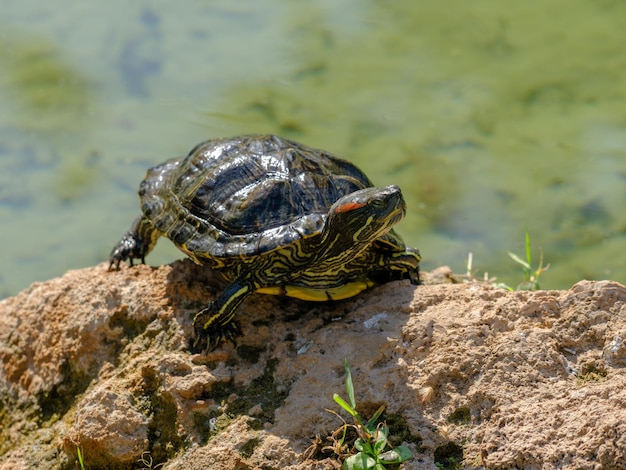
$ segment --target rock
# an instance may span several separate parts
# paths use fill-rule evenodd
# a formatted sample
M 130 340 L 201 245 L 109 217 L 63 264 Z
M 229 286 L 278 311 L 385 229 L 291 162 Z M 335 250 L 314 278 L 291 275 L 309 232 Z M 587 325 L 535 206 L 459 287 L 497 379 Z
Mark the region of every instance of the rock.
M 461 460 L 464 468 L 623 468 L 626 457 L 626 287 L 612 281 L 582 281 L 566 291 L 509 292 L 486 285 L 471 283 L 412 286 L 407 282 L 391 282 L 344 302 L 320 304 L 260 295 L 250 297 L 239 310 L 238 319 L 243 334 L 235 347 L 229 342 L 208 355 L 191 354 L 188 349 L 193 314 L 209 301 L 221 284 L 212 272 L 187 261 L 159 267 L 137 266 L 110 273 L 106 264 L 66 273 L 62 278 L 34 284 L 17 296 L 0 301 L 0 469 L 73 468 L 80 448 L 87 468 L 149 468 L 165 462 L 166 469 L 244 468 L 341 469 L 331 453 L 314 452 L 310 442 L 317 436 L 322 440 L 343 423 L 326 409 L 340 411 L 332 398 L 334 392 L 345 396 L 344 358 L 350 362 L 359 412 L 368 418 L 382 403 L 391 433 L 413 450 L 414 457 L 402 469 L 443 468 Z M 440 269 L 425 279 L 448 282 L 455 279 L 447 269 Z M 317 460 L 301 460 L 308 447 Z

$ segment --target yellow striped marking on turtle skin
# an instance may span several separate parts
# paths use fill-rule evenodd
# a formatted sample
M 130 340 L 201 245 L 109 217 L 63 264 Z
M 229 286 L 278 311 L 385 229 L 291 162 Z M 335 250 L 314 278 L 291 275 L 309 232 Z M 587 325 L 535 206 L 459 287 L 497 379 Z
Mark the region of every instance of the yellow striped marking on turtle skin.
M 353 297 L 365 290 L 374 286 L 374 282 L 368 280 L 366 281 L 353 281 L 337 287 L 321 289 L 310 288 L 299 286 L 274 286 L 258 288 L 255 292 L 273 295 L 282 295 L 308 301 L 318 301 L 341 300 Z
M 147 241 L 147 246 L 145 250 L 146 253 L 152 251 L 158 240 L 163 234 L 157 229 L 154 226 L 150 220 L 145 217 L 142 217 L 139 223 L 138 231 L 142 240 Z

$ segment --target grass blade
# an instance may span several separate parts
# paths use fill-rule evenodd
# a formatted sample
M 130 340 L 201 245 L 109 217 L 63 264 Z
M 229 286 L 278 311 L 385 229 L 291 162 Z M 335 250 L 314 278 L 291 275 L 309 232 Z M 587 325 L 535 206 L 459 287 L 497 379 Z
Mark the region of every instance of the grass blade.
M 359 416 L 355 409 L 342 398 L 337 394 L 335 393 L 333 396 L 334 401 L 338 404 L 347 412 L 352 416 L 355 417 Z
M 356 409 L 356 404 L 352 379 L 348 361 L 346 357 L 344 360 L 344 365 L 346 377 L 346 390 L 348 397 L 350 403 L 353 409 Z

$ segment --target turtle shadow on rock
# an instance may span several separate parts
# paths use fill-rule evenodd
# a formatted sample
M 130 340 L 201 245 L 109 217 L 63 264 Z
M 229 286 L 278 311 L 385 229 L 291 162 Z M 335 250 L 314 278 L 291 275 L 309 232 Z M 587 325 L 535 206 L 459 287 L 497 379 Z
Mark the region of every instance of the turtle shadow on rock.
M 369 302 L 373 304 L 386 295 L 386 287 L 400 284 L 405 285 L 406 289 L 393 289 L 393 302 L 408 307 L 413 298 L 413 288 L 408 281 L 392 281 L 369 289 L 353 297 L 342 300 L 331 300 L 322 302 L 308 301 L 286 296 L 255 293 L 250 296 L 237 311 L 233 321 L 237 323 L 242 333 L 235 338 L 235 347 L 256 343 L 270 346 L 273 341 L 278 340 L 276 326 L 292 326 L 296 329 L 306 326 L 316 331 L 331 323 L 342 322 L 349 324 L 359 321 L 349 315 L 355 309 L 366 308 Z M 165 295 L 179 317 L 188 338 L 187 344 L 194 353 L 193 345 L 193 321 L 195 314 L 212 302 L 228 285 L 219 272 L 208 266 L 196 264 L 189 259 L 182 259 L 170 264 L 171 269 L 167 276 Z M 295 331 L 285 332 L 284 341 L 290 341 L 299 336 Z M 373 316 L 387 315 L 385 312 L 372 312 Z M 228 342 L 224 341 L 217 348 Z
M 233 416 L 249 416 L 249 410 L 261 403 L 259 414 L 253 416 L 253 421 L 277 436 L 290 438 L 296 452 L 303 452 L 309 443 L 309 439 L 320 433 L 331 432 L 340 425 L 335 416 L 323 410 L 336 408 L 331 396 L 345 390 L 344 359 L 348 360 L 353 371 L 360 411 L 365 417 L 369 411 L 383 404 L 387 407 L 386 419 L 400 421 L 406 420 L 401 409 L 394 409 L 395 398 L 413 393 L 402 379 L 395 376 L 405 373 L 397 366 L 398 347 L 403 343 L 403 329 L 408 319 L 416 287 L 405 280 L 377 286 L 349 299 L 338 301 L 314 302 L 279 296 L 260 294 L 252 294 L 238 310 L 235 320 L 240 326 L 241 335 L 237 337 L 235 346 L 228 342 L 223 343 L 212 353 L 205 356 L 208 370 L 218 371 L 227 366 L 231 374 L 224 380 L 213 385 L 207 395 L 217 402 L 236 396 L 228 405 L 228 412 Z M 187 260 L 171 263 L 166 290 L 170 303 L 183 317 L 184 330 L 191 338 L 193 315 L 210 301 L 226 284 L 218 272 Z M 295 421 L 290 417 L 295 413 L 311 418 Z M 209 435 L 209 429 L 199 429 L 200 434 Z M 205 363 L 201 356 L 195 362 Z M 380 383 L 380 387 L 373 387 L 371 383 Z M 417 442 L 419 437 L 409 438 Z

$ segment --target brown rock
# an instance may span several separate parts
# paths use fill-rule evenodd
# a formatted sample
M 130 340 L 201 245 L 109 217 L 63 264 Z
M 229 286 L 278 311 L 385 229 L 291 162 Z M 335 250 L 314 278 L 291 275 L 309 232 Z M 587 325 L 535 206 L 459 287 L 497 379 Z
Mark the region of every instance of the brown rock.
M 359 410 L 365 417 L 383 403 L 391 431 L 414 450 L 414 458 L 401 466 L 405 469 L 434 468 L 462 459 L 464 468 L 506 469 L 511 468 L 624 468 L 626 453 L 626 288 L 614 282 L 579 282 L 568 291 L 510 292 L 474 283 L 412 286 L 407 282 L 390 283 L 338 304 L 316 304 L 261 295 L 252 296 L 241 308 L 237 317 L 243 333 L 236 348 L 227 343 L 209 355 L 190 354 L 187 348 L 193 314 L 210 299 L 220 284 L 212 273 L 187 261 L 157 268 L 139 266 L 108 273 L 106 264 L 68 273 L 61 278 L 35 284 L 18 295 L 0 302 L 0 469 L 73 468 L 79 446 L 88 468 L 140 468 L 167 462 L 166 468 L 239 469 L 248 468 L 337 469 L 340 462 L 330 459 L 300 461 L 315 435 L 324 438 L 342 422 L 324 409 L 340 410 L 332 399 L 333 392 L 345 396 L 343 362 L 346 357 L 351 366 Z M 448 281 L 454 278 L 442 268 L 426 278 Z

